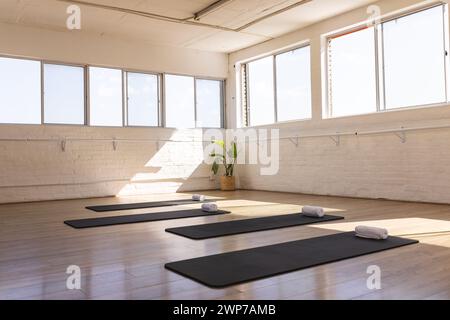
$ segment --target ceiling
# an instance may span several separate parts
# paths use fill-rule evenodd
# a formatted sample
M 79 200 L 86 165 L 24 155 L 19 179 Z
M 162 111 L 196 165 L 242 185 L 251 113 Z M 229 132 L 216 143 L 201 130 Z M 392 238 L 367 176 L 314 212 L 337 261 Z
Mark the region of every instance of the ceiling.
M 81 11 L 81 32 L 97 35 L 101 35 L 165 46 L 182 47 L 215 52 L 232 52 L 259 43 L 356 8 L 375 2 L 374 0 L 313 0 L 263 20 L 239 32 L 201 26 L 164 21 L 120 11 L 90 6 L 85 4 L 79 4 Z M 66 30 L 66 20 L 68 16 L 66 10 L 70 3 L 57 0 L 0 0 L 0 22 L 11 23 L 62 31 Z M 226 4 L 202 18 L 201 23 L 214 25 L 229 29 L 236 29 L 254 20 L 299 2 L 299 0 L 230 0 Z M 218 0 L 82 0 L 87 3 L 111 6 L 156 14 L 181 19 L 192 17 L 194 13 L 207 7 Z

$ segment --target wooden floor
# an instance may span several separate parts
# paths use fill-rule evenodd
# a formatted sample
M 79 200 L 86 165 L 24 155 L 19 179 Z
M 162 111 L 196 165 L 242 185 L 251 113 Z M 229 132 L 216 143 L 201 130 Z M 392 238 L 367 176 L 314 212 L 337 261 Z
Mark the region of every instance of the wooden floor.
M 252 191 L 242 191 L 227 193 L 212 191 L 204 193 L 211 197 L 217 197 L 221 208 L 232 211 L 231 215 L 176 220 L 77 230 L 63 224 L 64 220 L 100 216 L 175 210 L 171 207 L 124 211 L 113 213 L 96 213 L 83 209 L 87 205 L 188 198 L 190 194 L 183 194 L 129 198 L 111 198 L 0 205 L 0 299 L 450 299 L 450 206 L 375 200 L 354 199 Z M 419 244 L 355 258 L 218 290 L 209 288 L 164 269 L 163 263 L 218 253 L 349 231 L 359 224 L 366 224 L 388 228 L 392 235 L 399 235 L 419 240 Z M 165 228 L 170 227 L 297 212 L 300 205 L 317 205 L 325 207 L 327 212 L 345 216 L 345 220 L 329 223 L 232 236 L 202 241 L 195 241 L 164 232 Z M 66 270 L 69 265 L 79 265 L 82 273 L 81 290 L 66 290 Z M 368 290 L 366 268 L 371 265 L 379 265 L 382 273 L 382 290 Z M 186 204 L 185 209 L 199 206 Z

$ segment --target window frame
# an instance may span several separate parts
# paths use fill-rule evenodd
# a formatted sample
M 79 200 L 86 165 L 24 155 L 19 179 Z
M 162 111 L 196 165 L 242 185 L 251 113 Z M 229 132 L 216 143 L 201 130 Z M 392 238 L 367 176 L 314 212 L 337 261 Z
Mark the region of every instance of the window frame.
M 246 88 L 247 86 L 246 102 L 248 110 L 247 118 L 247 122 L 246 127 L 256 127 L 265 126 L 278 123 L 277 100 L 277 96 L 276 89 L 277 85 L 276 74 L 276 63 L 275 54 L 268 54 L 245 62 L 246 68 Z M 273 96 L 274 102 L 273 104 L 274 108 L 273 113 L 274 111 L 274 121 L 275 122 L 261 125 L 251 125 L 251 111 L 250 113 L 251 106 L 250 91 L 251 93 L 250 80 L 250 69 L 249 64 L 263 59 L 267 58 L 271 56 L 272 64 L 273 91 L 274 89 Z M 276 54 L 280 54 L 295 50 L 296 49 L 287 50 Z
M 326 47 L 324 61 L 323 65 L 325 69 L 325 79 L 324 84 L 326 92 L 324 96 L 326 100 L 325 103 L 324 114 L 326 119 L 353 117 L 381 113 L 433 107 L 445 106 L 449 105 L 450 89 L 450 54 L 449 37 L 450 33 L 449 24 L 449 5 L 440 1 L 439 3 L 430 4 L 384 17 L 380 21 L 374 22 L 369 25 L 367 21 L 352 27 L 344 29 L 338 32 L 330 33 L 323 36 L 324 40 L 324 44 Z M 443 25 L 444 37 L 443 41 L 444 47 L 444 66 L 445 94 L 446 100 L 441 102 L 435 103 L 407 106 L 400 106 L 392 108 L 387 108 L 386 99 L 386 85 L 384 67 L 384 41 L 383 24 L 392 21 L 423 12 L 437 7 L 441 7 L 443 14 Z M 375 59 L 376 77 L 376 112 L 356 114 L 341 116 L 333 116 L 332 99 L 332 94 L 330 85 L 331 73 L 329 62 L 330 55 L 329 48 L 329 43 L 332 39 L 363 30 L 367 28 L 374 28 Z
M 39 83 L 40 87 L 39 89 L 40 93 L 40 124 L 38 123 L 13 123 L 15 122 L 10 123 L 0 122 L 0 125 L 42 125 L 44 124 L 43 103 L 44 84 L 43 81 L 43 60 L 34 58 L 23 57 L 14 55 L 10 55 L 2 54 L 0 52 L 0 58 L 12 59 L 39 62 L 40 66 L 40 79 Z
M 119 67 L 113 67 L 98 65 L 86 65 L 87 79 L 87 83 L 88 89 L 86 97 L 87 101 L 87 126 L 95 127 L 110 128 L 126 128 L 125 121 L 125 116 L 126 118 L 125 111 L 126 113 L 125 104 L 125 93 L 124 70 Z M 91 103 L 90 84 L 90 80 L 91 68 L 97 68 L 106 69 L 119 70 L 121 73 L 121 100 L 122 120 L 121 125 L 114 126 L 108 125 L 92 125 L 90 117 L 91 111 Z
M 88 77 L 88 70 L 87 65 L 82 64 L 70 63 L 66 63 L 57 61 L 47 60 L 39 60 L 41 65 L 41 125 L 60 126 L 62 125 L 67 126 L 84 126 L 88 125 L 88 117 L 89 113 L 88 106 L 88 100 L 89 96 L 87 91 L 89 88 L 87 81 Z M 84 95 L 83 100 L 84 104 L 83 108 L 84 114 L 84 124 L 56 123 L 49 123 L 45 122 L 45 72 L 44 68 L 46 64 L 62 66 L 83 68 L 83 81 Z
M 196 128 L 215 129 L 223 129 L 225 125 L 225 91 L 226 81 L 227 80 L 213 77 L 206 77 L 194 76 L 195 100 L 195 118 Z M 197 127 L 197 118 L 198 120 L 197 113 L 198 115 L 197 106 L 197 80 L 201 80 L 218 81 L 220 84 L 220 121 L 219 119 L 220 126 L 219 128 L 213 127 Z
M 201 129 L 199 128 L 208 129 L 223 129 L 225 125 L 225 95 L 226 79 L 216 77 L 196 76 L 189 75 L 187 74 L 165 72 L 161 74 L 162 89 L 163 87 L 161 99 L 164 101 L 164 106 L 162 114 L 162 124 L 164 128 L 170 128 L 174 129 L 176 128 L 166 126 L 167 113 L 166 102 L 166 93 L 167 95 L 166 86 L 166 76 L 169 75 L 174 76 L 189 77 L 193 79 L 194 85 L 194 120 L 195 126 L 192 128 L 186 128 L 189 129 Z M 221 101 L 220 110 L 220 128 L 202 127 L 198 127 L 197 124 L 198 117 L 197 116 L 197 80 L 201 80 L 220 81 L 220 103 Z
M 124 111 L 124 127 L 139 128 L 157 128 L 162 127 L 162 91 L 161 74 L 159 73 L 147 71 L 143 71 L 132 69 L 126 68 L 128 69 L 122 69 L 123 85 L 123 89 Z M 149 75 L 156 76 L 157 78 L 157 92 L 158 98 L 157 115 L 158 118 L 156 126 L 140 125 L 129 125 L 129 114 L 128 103 L 129 99 L 128 90 L 128 75 L 129 73 Z
M 221 104 L 220 117 L 220 128 L 213 128 L 216 129 L 223 129 L 225 125 L 226 79 L 219 77 L 196 76 L 191 74 L 169 73 L 104 65 L 96 64 L 76 63 L 36 58 L 32 58 L 15 55 L 4 54 L 0 53 L 1 58 L 32 61 L 40 63 L 40 79 L 39 83 L 40 99 L 40 123 L 8 123 L 0 122 L 0 125 L 23 125 L 27 126 L 32 125 L 59 126 L 80 126 L 120 128 L 166 128 L 165 123 L 166 110 L 165 101 L 165 75 L 167 74 L 191 77 L 194 79 L 194 86 L 196 86 L 196 80 L 211 80 L 220 82 L 220 100 Z M 83 68 L 84 75 L 83 79 L 84 83 L 84 124 L 45 123 L 44 86 L 44 64 L 50 64 L 73 67 L 79 67 Z M 90 102 L 90 68 L 98 68 L 121 70 L 122 118 L 122 124 L 119 126 L 99 126 L 91 124 L 90 113 L 91 109 Z M 153 75 L 157 76 L 158 82 L 158 126 L 144 126 L 128 125 L 127 78 L 127 73 L 139 73 Z M 197 93 L 195 89 L 194 94 L 195 112 L 197 112 L 197 103 L 196 101 Z M 207 127 L 197 127 L 197 124 L 195 128 L 213 129 Z M 197 116 L 195 113 L 195 119 L 197 122 Z
M 312 67 L 311 63 L 312 59 L 311 50 L 311 45 L 309 41 L 308 42 L 301 45 L 302 46 L 297 46 L 289 49 L 277 52 L 274 56 L 274 87 L 275 111 L 274 109 L 276 123 L 289 123 L 301 121 L 307 121 L 312 119 L 313 108 L 312 99 Z M 308 47 L 309 49 L 309 85 L 310 105 L 308 106 L 310 109 L 310 117 L 295 119 L 280 121 L 278 119 L 278 96 L 277 73 L 277 62 L 276 58 L 281 55 L 294 51 L 302 49 Z
M 243 62 L 240 64 L 245 66 L 246 72 L 245 70 L 246 95 L 245 97 L 248 110 L 247 111 L 243 110 L 241 111 L 247 113 L 246 119 L 246 123 L 242 123 L 246 127 L 258 127 L 276 124 L 290 123 L 294 122 L 303 121 L 307 121 L 312 119 L 312 109 L 311 112 L 311 117 L 307 118 L 303 118 L 283 121 L 278 121 L 278 104 L 277 81 L 277 69 L 276 60 L 277 56 L 293 51 L 309 47 L 310 52 L 311 54 L 311 44 L 309 40 L 300 44 L 271 53 L 259 56 Z M 249 64 L 251 63 L 268 57 L 272 57 L 273 71 L 272 69 L 273 77 L 274 103 L 274 122 L 269 124 L 261 125 L 251 125 L 250 98 L 250 94 L 251 88 L 249 84 L 250 76 Z M 310 82 L 312 85 L 312 73 L 310 70 Z M 312 86 L 310 89 L 310 95 L 312 98 Z M 311 57 L 309 62 L 311 65 Z M 241 92 L 242 90 L 242 83 L 241 85 Z M 241 110 L 242 108 L 242 102 L 241 104 Z M 312 104 L 310 107 L 312 108 Z
M 379 71 L 383 69 L 383 62 L 379 58 L 380 47 L 383 43 L 378 27 L 385 21 L 380 21 L 380 23 L 376 25 L 360 25 L 347 29 L 343 31 L 326 36 L 325 42 L 326 48 L 325 66 L 326 76 L 325 86 L 326 94 L 326 119 L 351 117 L 378 113 L 382 111 L 380 105 L 381 102 L 379 92 L 380 92 L 379 88 L 383 88 L 383 98 L 384 96 L 384 75 Z M 348 35 L 365 30 L 370 28 L 374 28 L 374 56 L 375 60 L 374 62 L 375 66 L 376 100 L 376 111 L 367 113 L 356 113 L 351 115 L 337 116 L 333 116 L 332 93 L 330 84 L 331 76 L 329 65 L 329 60 L 330 56 L 329 49 L 329 42 L 333 39 Z

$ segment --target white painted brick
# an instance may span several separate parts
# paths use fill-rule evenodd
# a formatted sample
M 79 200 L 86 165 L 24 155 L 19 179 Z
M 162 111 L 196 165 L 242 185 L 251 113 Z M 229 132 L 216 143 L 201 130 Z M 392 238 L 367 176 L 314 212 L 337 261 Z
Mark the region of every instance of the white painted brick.
M 240 188 L 274 191 L 371 198 L 384 198 L 398 200 L 450 203 L 450 151 L 449 147 L 450 135 L 449 129 L 408 132 L 406 144 L 402 144 L 398 138 L 392 134 L 373 135 L 361 137 L 341 137 L 341 145 L 337 148 L 329 138 L 316 138 L 302 139 L 298 149 L 288 141 L 281 142 L 280 149 L 280 170 L 277 176 L 260 176 L 259 166 L 238 166 Z
M 112 143 L 91 141 L 68 141 L 64 153 L 57 142 L 0 142 L 0 203 L 121 195 L 128 195 L 211 189 L 216 188 L 216 182 L 209 180 L 209 166 L 202 164 L 203 156 L 202 143 L 182 142 L 161 142 L 159 152 L 155 142 L 119 142 L 117 150 L 113 150 Z M 83 139 L 96 138 L 110 139 L 114 137 L 118 139 L 172 139 L 177 140 L 202 139 L 200 130 L 186 130 L 178 131 L 167 129 L 102 128 L 69 126 L 43 126 L 1 125 L 0 130 L 0 138 L 62 138 L 66 137 Z M 142 178 L 138 181 L 130 181 L 138 175 Z

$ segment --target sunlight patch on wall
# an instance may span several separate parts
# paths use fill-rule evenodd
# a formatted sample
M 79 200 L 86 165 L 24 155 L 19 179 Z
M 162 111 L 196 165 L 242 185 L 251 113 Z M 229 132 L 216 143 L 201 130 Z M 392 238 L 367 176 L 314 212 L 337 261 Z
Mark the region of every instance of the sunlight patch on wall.
M 142 168 L 142 169 L 135 173 L 128 183 L 118 192 L 117 196 L 132 195 L 141 195 L 155 193 L 170 193 L 179 191 L 182 186 L 184 191 L 205 189 L 209 188 L 213 189 L 215 185 L 214 181 L 210 180 L 210 167 L 203 163 L 203 137 L 202 130 L 192 130 L 178 130 L 165 142 L 158 142 L 153 155 Z

